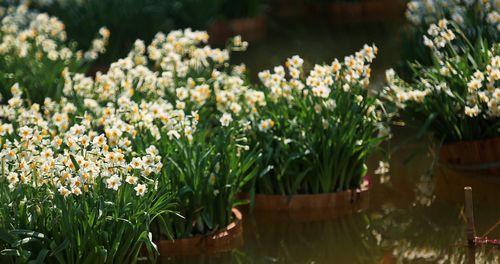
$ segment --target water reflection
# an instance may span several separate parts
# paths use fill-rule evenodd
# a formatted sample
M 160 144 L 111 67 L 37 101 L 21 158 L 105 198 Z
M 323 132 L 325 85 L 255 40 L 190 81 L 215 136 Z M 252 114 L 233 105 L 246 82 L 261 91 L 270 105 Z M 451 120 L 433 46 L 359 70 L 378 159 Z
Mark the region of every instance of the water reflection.
M 369 215 L 362 213 L 338 218 L 333 221 L 310 222 L 280 221 L 273 222 L 261 217 L 254 217 L 250 219 L 246 230 L 247 234 L 244 252 L 255 257 L 252 263 L 327 263 L 333 259 L 341 263 L 356 263 L 379 258 L 380 253 L 369 249 L 377 247 L 376 241 L 368 230 L 370 224 Z

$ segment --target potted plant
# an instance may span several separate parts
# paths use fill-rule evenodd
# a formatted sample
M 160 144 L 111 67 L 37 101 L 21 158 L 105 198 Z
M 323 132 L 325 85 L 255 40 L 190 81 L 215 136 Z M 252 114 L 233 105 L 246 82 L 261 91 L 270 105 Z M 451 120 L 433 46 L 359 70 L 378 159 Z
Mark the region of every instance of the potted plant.
M 492 1 L 462 1 L 458 0 L 446 1 L 442 0 L 438 1 L 432 1 L 414 0 L 408 2 L 405 15 L 408 22 L 402 36 L 403 43 L 402 48 L 402 61 L 398 67 L 398 73 L 408 82 L 412 77 L 413 72 L 407 62 L 412 62 L 417 61 L 424 65 L 433 65 L 432 55 L 429 49 L 423 44 L 422 39 L 431 24 L 435 24 L 442 19 L 452 20 L 471 41 L 481 37 L 490 45 L 500 40 L 500 36 L 498 29 L 499 21 L 498 2 Z M 461 38 L 455 41 L 461 41 Z
M 75 103 L 78 113 L 89 115 L 89 122 L 111 136 L 121 131 L 129 138 L 132 149 L 139 153 L 148 152 L 147 146 L 152 145 L 156 147 L 155 154 L 162 157 L 161 179 L 157 183 L 172 193 L 176 204 L 172 209 L 177 213 L 176 218 L 169 213 L 159 214 L 151 227 L 161 255 L 193 254 L 226 251 L 238 245 L 241 238 L 241 215 L 235 208 L 240 202 L 236 195 L 258 173 L 258 167 L 254 165 L 259 156 L 256 150 L 249 149 L 244 131 L 248 126 L 239 116 L 252 112 L 253 103 L 248 103 L 255 91 L 244 86 L 243 67 L 228 65 L 230 50 L 213 49 L 205 44 L 208 39 L 208 33 L 186 29 L 158 35 L 147 48 L 142 41 L 136 41 L 128 56 L 112 64 L 107 72 L 97 74 L 95 78 L 85 77 L 80 74 L 66 74 L 64 94 Z M 243 49 L 242 45 L 247 45 L 237 37 L 230 45 L 231 50 Z
M 389 134 L 384 124 L 384 110 L 381 103 L 375 98 L 370 96 L 367 88 L 371 72 L 370 65 L 377 52 L 377 47 L 367 45 L 354 55 L 346 57 L 342 63 L 335 59 L 330 65 L 315 65 L 308 75 L 304 75 L 302 67 L 304 61 L 296 55 L 286 61 L 286 70 L 281 66 L 275 67 L 273 72 L 265 71 L 259 74 L 266 96 L 266 105 L 258 109 L 258 114 L 254 122 L 252 139 L 259 144 L 263 155 L 262 166 L 267 167 L 270 172 L 257 178 L 251 193 L 256 209 L 277 210 L 302 210 L 309 215 L 311 209 L 334 209 L 349 208 L 364 198 L 367 193 L 367 175 L 366 159 Z
M 176 195 L 180 217 L 175 218 L 161 219 L 153 224 L 153 228 L 157 228 L 156 239 L 160 240 L 158 245 L 161 253 L 167 256 L 206 253 L 214 253 L 228 251 L 242 244 L 242 214 L 235 208 L 243 202 L 237 196 L 258 172 L 258 167 L 254 166 L 258 156 L 255 151 L 249 152 L 244 144 L 245 137 L 235 122 L 227 123 L 230 117 L 223 115 L 220 120 L 224 126 L 210 131 L 200 130 L 194 133 L 192 139 L 182 137 L 177 140 L 162 139 L 159 147 L 167 165 L 164 171 L 165 182 Z
M 81 263 L 86 261 L 102 263 L 106 262 L 135 263 L 144 247 L 147 251 L 142 257 L 151 262 L 155 262 L 157 251 L 149 231 L 150 225 L 156 217 L 172 205 L 172 197 L 164 186 L 157 187 L 161 165 L 152 148 L 146 153 L 131 152 L 130 146 L 117 142 L 127 142 L 125 137 L 111 138 L 92 129 L 87 122 L 69 123 L 74 113 L 68 104 L 40 106 L 21 99 L 21 90 L 14 87 L 9 105 L 2 105 L 1 145 L 0 214 L 0 258 L 3 263 L 35 262 L 68 263 Z M 135 165 L 133 160 L 149 160 L 153 162 Z M 57 113 L 52 113 L 52 109 L 57 109 Z
M 424 43 L 429 49 L 432 59 L 432 64 L 427 67 L 417 63 L 412 66 L 416 77 L 413 83 L 408 83 L 402 80 L 391 70 L 387 72 L 388 85 L 380 95 L 387 99 L 387 103 L 398 108 L 407 123 L 421 127 L 422 131 L 428 129 L 436 140 L 443 143 L 440 152 L 440 158 L 443 163 L 455 170 L 498 175 L 499 171 L 498 163 L 500 159 L 499 145 L 500 111 L 500 91 L 497 87 L 499 82 L 499 43 L 494 43 L 490 46 L 485 38 L 480 38 L 476 41 L 468 39 L 458 26 L 444 19 L 429 27 L 428 33 L 424 38 Z

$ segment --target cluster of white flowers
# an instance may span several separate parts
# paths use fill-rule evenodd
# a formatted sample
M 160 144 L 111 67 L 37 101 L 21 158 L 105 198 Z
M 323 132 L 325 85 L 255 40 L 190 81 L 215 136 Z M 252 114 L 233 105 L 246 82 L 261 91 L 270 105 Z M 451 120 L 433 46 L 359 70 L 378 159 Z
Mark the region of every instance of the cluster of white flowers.
M 94 39 L 91 44 L 91 46 L 90 50 L 86 51 L 84 55 L 85 59 L 89 60 L 93 60 L 97 59 L 98 55 L 101 54 L 105 53 L 107 44 L 108 42 L 110 33 L 108 29 L 104 27 L 103 27 L 99 29 L 98 34 L 99 32 L 99 37 Z
M 425 104 L 425 97 L 432 96 L 437 98 L 440 96 L 446 96 L 451 101 L 455 102 L 454 110 L 459 114 L 464 114 L 470 117 L 475 117 L 481 114 L 486 118 L 496 118 L 500 116 L 500 88 L 498 88 L 498 83 L 500 79 L 500 57 L 498 54 L 497 47 L 493 46 L 489 53 L 489 59 L 488 64 L 484 70 L 477 69 L 472 73 L 465 73 L 456 68 L 454 57 L 444 51 L 445 48 L 455 48 L 451 42 L 455 37 L 455 33 L 447 27 L 448 23 L 444 18 L 436 24 L 432 24 L 428 31 L 429 37 L 425 36 L 424 41 L 432 50 L 435 57 L 439 59 L 440 69 L 434 72 L 439 78 L 421 76 L 418 85 L 410 85 L 398 78 L 393 69 L 386 71 L 386 78 L 388 85 L 384 91 L 386 98 L 395 103 L 395 105 L 402 109 L 406 108 L 408 103 Z M 447 80 L 451 78 L 457 80 L 463 80 L 467 87 L 451 87 Z M 464 94 L 460 94 L 459 91 L 464 90 Z M 461 103 L 465 101 L 465 106 Z
M 12 104 L 2 107 L 2 120 L 7 121 L 1 124 L 2 136 L 11 135 L 4 138 L 0 155 L 2 162 L 2 174 L 13 188 L 19 184 L 35 187 L 48 186 L 51 191 L 58 192 L 64 196 L 73 195 L 78 196 L 103 184 L 106 188 L 117 190 L 124 182 L 132 185 L 137 195 L 143 196 L 148 188 L 155 185 L 155 180 L 149 176 L 159 173 L 162 167 L 161 159 L 157 149 L 153 146 L 149 147 L 143 156 L 130 157 L 131 149 L 131 140 L 125 136 L 114 138 L 112 133 L 99 134 L 84 123 L 75 124 L 68 128 L 59 130 L 60 117 L 46 118 L 40 111 L 40 107 L 34 103 L 28 110 L 20 104 Z M 13 129 L 12 123 L 16 124 L 17 129 Z M 13 115 L 13 111 L 20 114 Z
M 9 7 L 1 21 L 0 36 L 1 36 L 0 51 L 1 56 L 24 58 L 30 56 L 32 56 L 39 60 L 46 58 L 51 61 L 61 61 L 68 65 L 73 60 L 81 60 L 83 57 L 88 60 L 92 60 L 96 59 L 99 53 L 103 53 L 107 44 L 109 36 L 109 31 L 103 27 L 99 32 L 99 37 L 93 41 L 91 49 L 84 54 L 82 51 L 76 51 L 66 43 L 67 37 L 63 23 L 56 18 L 43 13 L 37 13 L 29 10 L 27 4 L 23 4 L 16 7 Z
M 363 49 L 350 56 L 344 57 L 344 63 L 340 63 L 338 60 L 334 60 L 331 65 L 315 65 L 306 78 L 305 84 L 301 80 L 303 61 L 299 56 L 294 56 L 286 61 L 286 65 L 290 78 L 286 79 L 286 72 L 284 67 L 280 66 L 275 67 L 272 73 L 268 70 L 259 73 L 259 77 L 264 85 L 269 91 L 270 97 L 275 100 L 281 97 L 292 99 L 292 90 L 301 91 L 304 96 L 311 94 L 316 97 L 328 98 L 334 83 L 342 83 L 342 90 L 349 91 L 351 86 L 359 84 L 365 87 L 369 84 L 369 80 L 371 72 L 370 63 L 375 57 L 378 51 L 377 47 L 365 45 Z
M 127 83 L 127 79 L 118 81 L 111 71 L 103 75 L 98 74 L 95 80 L 79 74 L 73 76 L 67 75 L 65 89 L 67 95 L 72 95 L 73 92 L 77 93 L 83 100 L 84 109 L 88 112 L 84 119 L 98 127 L 104 127 L 107 136 L 113 141 L 121 136 L 122 132 L 134 137 L 139 133 L 150 133 L 156 140 L 160 139 L 163 131 L 170 139 L 185 136 L 190 140 L 198 122 L 199 116 L 196 110 L 187 115 L 183 109 L 179 109 L 163 98 L 155 96 L 148 100 L 144 99 L 137 101 L 132 99 L 135 89 Z M 124 87 L 120 87 L 120 83 L 125 83 Z
M 482 0 L 478 1 L 474 0 L 412 0 L 407 4 L 406 17 L 413 24 L 419 26 L 425 26 L 438 22 L 438 20 L 445 18 L 450 19 L 460 26 L 465 29 L 469 26 L 466 22 L 468 10 L 473 8 L 480 15 L 485 18 L 488 24 L 493 28 L 500 31 L 500 15 L 498 11 L 500 3 L 496 0 Z M 474 8 L 474 6 L 475 5 L 479 8 Z
M 465 106 L 465 114 L 472 117 L 482 113 L 489 117 L 500 117 L 500 89 L 498 86 L 500 79 L 500 55 L 492 57 L 484 72 L 478 70 L 471 76 L 469 81 L 467 84 L 467 88 L 469 93 L 467 97 L 467 106 Z
M 427 95 L 431 93 L 431 88 L 433 88 L 428 82 L 424 82 L 429 85 L 422 90 L 418 89 L 408 89 L 407 85 L 398 77 L 393 69 L 386 70 L 386 76 L 387 86 L 384 91 L 391 95 L 385 98 L 395 103 L 397 107 L 403 109 L 406 107 L 406 103 L 409 101 L 420 103 L 422 103 Z M 443 91 L 452 96 L 454 95 L 449 91 L 449 87 L 446 83 L 442 83 L 434 88 L 440 92 Z
M 427 32 L 429 36 L 424 36 L 424 44 L 429 47 L 438 49 L 443 48 L 456 38 L 455 34 L 452 30 L 448 28 L 448 21 L 445 19 L 440 19 L 437 24 L 431 24 Z
M 287 78 L 287 72 L 283 66 L 279 66 L 275 67 L 273 72 L 267 70 L 259 73 L 259 78 L 268 90 L 268 99 L 275 102 L 282 98 L 288 101 L 303 99 L 310 96 L 324 100 L 323 104 L 327 107 L 334 108 L 336 104 L 334 99 L 330 95 L 331 91 L 336 87 L 346 92 L 350 91 L 352 87 L 357 86 L 367 88 L 371 72 L 370 64 L 373 60 L 378 52 L 377 46 L 364 45 L 363 49 L 350 56 L 345 57 L 343 64 L 336 59 L 329 65 L 315 65 L 306 78 L 305 82 L 301 79 L 303 74 L 303 59 L 296 55 L 286 60 L 286 68 L 288 71 L 289 78 Z M 269 119 L 260 121 L 259 130 L 266 131 L 274 126 L 274 122 Z M 363 99 L 363 95 L 358 95 L 356 99 L 359 104 Z M 316 105 L 314 110 L 319 113 L 321 109 L 320 105 Z
M 230 113 L 237 115 L 253 113 L 256 107 L 265 104 L 263 92 L 252 89 L 245 81 L 246 69 L 244 65 L 230 66 L 228 62 L 230 52 L 226 49 L 213 49 L 206 45 L 208 38 L 207 32 L 186 30 L 182 31 L 173 31 L 168 34 L 158 33 L 150 45 L 146 47 L 143 41 L 138 40 L 126 58 L 121 59 L 111 65 L 106 73 L 97 73 L 95 80 L 80 74 L 72 74 L 65 72 L 65 81 L 64 93 L 69 96 L 74 93 L 81 97 L 93 99 L 99 103 L 108 102 L 113 102 L 139 94 L 151 101 L 162 99 L 169 100 L 176 99 L 171 102 L 177 110 L 198 110 L 210 100 L 216 102 L 218 110 L 222 113 Z M 235 38 L 232 50 L 243 50 L 246 44 L 239 38 Z M 95 101 L 88 101 L 88 105 L 96 105 Z
M 273 128 L 274 126 L 274 121 L 271 119 L 265 119 L 260 122 L 258 126 L 259 130 L 265 132 Z

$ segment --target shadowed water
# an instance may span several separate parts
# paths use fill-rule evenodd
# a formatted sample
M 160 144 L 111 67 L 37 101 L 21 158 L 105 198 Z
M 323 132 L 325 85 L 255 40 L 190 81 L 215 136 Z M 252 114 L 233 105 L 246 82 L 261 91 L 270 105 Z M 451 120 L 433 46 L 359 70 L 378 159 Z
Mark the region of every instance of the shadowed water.
M 372 176 L 372 187 L 370 197 L 370 207 L 365 211 L 321 221 L 305 222 L 288 219 L 271 214 L 253 214 L 245 210 L 244 221 L 244 245 L 231 253 L 181 258 L 161 258 L 161 263 L 385 263 L 483 263 L 500 263 L 500 249 L 491 247 L 478 248 L 474 254 L 468 253 L 465 236 L 465 224 L 462 216 L 463 204 L 463 187 L 470 184 L 473 188 L 475 221 L 478 235 L 482 235 L 500 219 L 500 177 L 485 178 L 477 175 L 461 176 L 445 171 L 439 164 L 435 164 L 429 140 L 405 140 L 416 132 L 409 129 L 396 129 L 391 144 L 393 153 L 391 157 L 391 180 L 385 184 L 380 184 L 379 176 Z M 269 37 L 261 43 L 252 43 L 248 51 L 235 57 L 235 61 L 246 63 L 254 79 L 257 72 L 283 63 L 286 58 L 299 53 L 306 60 L 306 67 L 316 63 L 329 62 L 336 57 L 341 58 L 361 48 L 364 43 L 375 43 L 379 48 L 380 52 L 373 66 L 372 86 L 376 89 L 382 85 L 385 69 L 395 66 L 399 60 L 400 40 L 399 33 L 401 27 L 400 23 L 343 26 L 330 26 L 324 23 L 271 22 Z M 374 170 L 380 157 L 371 157 L 369 165 L 370 171 Z M 500 229 L 491 232 L 489 237 L 500 238 Z

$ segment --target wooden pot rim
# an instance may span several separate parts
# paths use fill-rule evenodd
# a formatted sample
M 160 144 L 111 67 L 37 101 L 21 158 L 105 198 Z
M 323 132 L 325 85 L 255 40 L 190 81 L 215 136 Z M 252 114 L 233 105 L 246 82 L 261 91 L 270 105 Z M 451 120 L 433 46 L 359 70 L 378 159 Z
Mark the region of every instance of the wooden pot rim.
M 242 214 L 238 209 L 234 208 L 233 207 L 232 212 L 235 218 L 227 227 L 215 234 L 206 236 L 202 235 L 198 235 L 190 238 L 186 238 L 171 240 L 160 240 L 154 242 L 156 244 L 161 257 L 188 255 L 211 254 L 230 251 L 242 245 L 243 241 L 242 231 L 243 233 Z
M 485 139 L 473 140 L 469 140 L 461 141 L 450 143 L 446 143 L 441 146 L 441 150 L 443 150 L 455 148 L 461 148 L 465 146 L 475 145 L 482 144 L 500 144 L 500 136 L 497 137 L 489 138 Z
M 258 211 L 262 210 L 273 211 L 299 211 L 321 209 L 349 209 L 358 205 L 364 200 L 368 200 L 369 196 L 369 187 L 355 190 L 348 190 L 334 193 L 316 194 L 281 195 L 255 194 L 254 201 L 254 205 L 253 209 Z
M 482 171 L 500 172 L 500 137 L 495 137 L 493 138 L 479 140 L 463 141 L 453 143 L 443 144 L 439 150 L 440 162 L 441 165 L 455 170 L 475 172 Z

